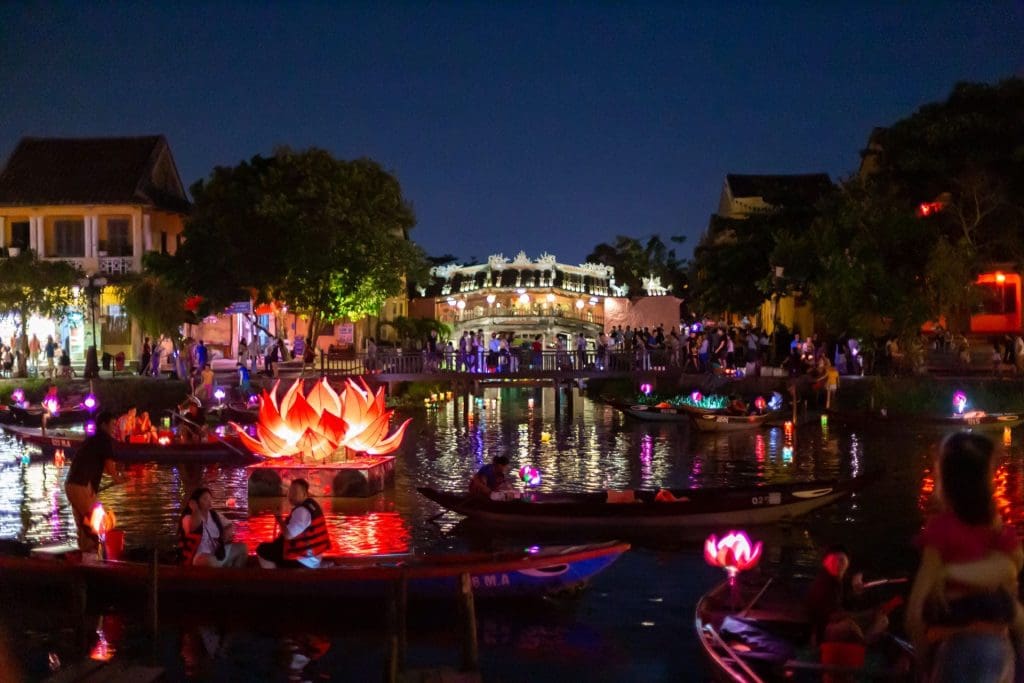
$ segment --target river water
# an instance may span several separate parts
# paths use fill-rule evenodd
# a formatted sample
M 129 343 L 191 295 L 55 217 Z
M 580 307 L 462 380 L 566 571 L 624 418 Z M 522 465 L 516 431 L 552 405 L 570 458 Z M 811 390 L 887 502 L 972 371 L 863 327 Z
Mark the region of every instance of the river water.
M 884 467 L 883 479 L 856 497 L 792 524 L 750 530 L 753 538 L 765 541 L 765 569 L 789 573 L 812 573 L 821 547 L 838 541 L 847 545 L 869 578 L 910 573 L 916 559 L 911 545 L 931 488 L 930 464 L 944 432 L 932 429 L 857 430 L 834 424 L 801 426 L 791 438 L 781 427 L 728 435 L 701 434 L 684 423 L 643 423 L 629 419 L 609 406 L 579 398 L 556 415 L 552 390 L 490 389 L 466 416 L 453 402 L 407 414 L 413 418 L 398 460 L 395 489 L 369 500 L 323 501 L 336 551 L 353 554 L 511 546 L 542 541 L 586 541 L 578 532 L 540 539 L 529 529 L 481 535 L 414 492 L 417 485 L 456 489 L 495 454 L 508 454 L 515 465 L 531 464 L 542 472 L 541 490 L 584 490 L 637 487 L 695 487 L 844 477 Z M 669 534 L 643 539 L 576 600 L 500 606 L 478 605 L 483 680 L 520 681 L 674 681 L 708 679 L 693 633 L 692 611 L 699 596 L 721 578 L 702 561 L 700 539 Z M 95 633 L 78 643 L 58 603 L 41 596 L 17 595 L 0 612 L 0 633 L 25 679 L 46 676 L 53 656 L 66 664 L 104 645 L 118 657 L 159 663 L 173 680 L 381 680 L 385 664 L 385 633 L 381 616 L 334 610 L 306 620 L 315 605 L 240 605 L 237 613 L 168 614 L 153 644 L 137 611 L 92 606 L 101 641 Z M 247 499 L 246 470 L 211 468 L 193 471 L 145 466 L 131 469 L 129 483 L 104 492 L 100 498 L 115 514 L 131 545 L 171 547 L 181 499 L 201 480 L 251 548 L 273 534 L 273 515 L 285 502 Z M 23 464 L 21 444 L 0 436 L 0 538 L 44 543 L 74 542 L 74 524 L 61 487 L 65 471 L 47 463 Z M 411 614 L 410 667 L 459 666 L 460 651 L 454 601 Z M 1024 463 L 1018 442 L 1001 448 L 1000 493 L 1003 511 L 1015 519 L 1024 479 Z

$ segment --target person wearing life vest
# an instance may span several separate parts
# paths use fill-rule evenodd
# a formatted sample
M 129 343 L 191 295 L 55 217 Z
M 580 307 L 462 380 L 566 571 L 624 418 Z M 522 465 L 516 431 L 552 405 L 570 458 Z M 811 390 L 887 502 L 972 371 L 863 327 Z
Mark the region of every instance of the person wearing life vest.
M 184 565 L 219 567 L 244 567 L 247 559 L 247 549 L 244 543 L 232 542 L 234 537 L 234 525 L 212 509 L 212 495 L 209 489 L 202 487 L 192 491 L 182 515 L 179 530 L 179 541 Z
M 281 532 L 275 541 L 259 544 L 256 554 L 262 568 L 295 568 L 302 567 L 315 569 L 320 566 L 322 555 L 330 549 L 331 545 L 325 519 L 321 507 L 308 493 L 309 485 L 305 479 L 298 478 L 292 481 L 288 491 L 288 499 L 293 508 L 286 520 L 276 515 Z

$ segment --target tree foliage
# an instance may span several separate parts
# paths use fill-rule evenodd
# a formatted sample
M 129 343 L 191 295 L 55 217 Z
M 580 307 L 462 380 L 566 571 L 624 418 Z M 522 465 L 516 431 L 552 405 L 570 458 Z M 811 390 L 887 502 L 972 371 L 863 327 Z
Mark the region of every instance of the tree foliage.
M 674 248 L 670 248 L 656 233 L 644 241 L 636 238 L 619 235 L 612 244 L 599 243 L 586 258 L 587 262 L 597 263 L 613 267 L 616 284 L 628 286 L 627 294 L 631 296 L 642 296 L 644 280 L 653 277 L 660 278 L 662 284 L 677 296 L 681 296 L 687 285 L 686 260 L 678 256 Z M 686 236 L 671 236 L 670 242 L 680 244 L 684 242 Z
M 122 283 L 122 304 L 130 316 L 136 320 L 144 332 L 154 337 L 164 335 L 177 344 L 182 324 L 186 322 L 194 322 L 184 308 L 186 294 L 167 279 L 151 271 L 133 276 Z
M 219 167 L 191 188 L 196 208 L 185 229 L 185 240 L 166 272 L 182 290 L 204 296 L 214 309 L 253 296 L 258 301 L 279 300 L 310 317 L 310 338 L 314 338 L 325 323 L 346 317 L 354 320 L 378 312 L 387 297 L 400 294 L 406 276 L 418 275 L 426 268 L 423 252 L 406 237 L 416 221 L 396 179 L 370 159 L 340 160 L 316 148 L 300 152 L 283 149 L 271 157 L 257 156 L 234 167 Z
M 27 319 L 33 315 L 60 320 L 65 317 L 70 307 L 81 304 L 81 296 L 75 293 L 74 287 L 83 274 L 78 268 L 64 261 L 39 259 L 34 251 L 26 250 L 17 256 L 0 259 L 0 309 L 9 311 L 14 318 L 21 352 L 16 373 L 21 377 L 27 376 Z

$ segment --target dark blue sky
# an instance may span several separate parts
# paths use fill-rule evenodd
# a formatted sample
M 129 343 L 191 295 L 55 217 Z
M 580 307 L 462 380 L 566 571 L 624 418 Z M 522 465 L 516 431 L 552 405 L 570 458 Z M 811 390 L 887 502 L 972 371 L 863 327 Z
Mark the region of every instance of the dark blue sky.
M 346 3 L 166 3 L 167 8 L 87 3 L 0 5 L 0 155 L 5 159 L 22 135 L 82 136 L 163 133 L 168 137 L 186 186 L 219 165 L 230 165 L 280 144 L 323 147 L 342 157 L 371 156 L 396 173 L 419 218 L 412 237 L 433 254 L 449 252 L 464 258 L 525 250 L 534 257 L 547 250 L 567 262 L 581 261 L 594 245 L 617 235 L 686 234 L 688 254 L 715 208 L 725 173 L 852 172 L 871 127 L 891 123 L 928 101 L 943 99 L 958 80 L 993 81 L 1024 73 L 1024 10 L 1019 3 L 827 3 L 684 3 L 642 6 L 638 3 L 466 3 L 375 6 Z

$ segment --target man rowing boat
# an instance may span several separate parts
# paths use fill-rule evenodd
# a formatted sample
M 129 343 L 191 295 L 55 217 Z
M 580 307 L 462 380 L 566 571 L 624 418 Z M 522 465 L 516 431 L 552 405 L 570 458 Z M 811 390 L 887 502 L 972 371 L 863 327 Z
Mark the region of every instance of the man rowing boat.
M 320 506 L 308 493 L 309 485 L 305 479 L 298 478 L 292 481 L 288 491 L 288 500 L 294 506 L 287 519 L 276 516 L 281 533 L 275 541 L 259 544 L 256 552 L 261 568 L 295 568 L 304 567 L 314 569 L 320 566 L 322 555 L 330 549 L 331 545 L 323 512 Z

